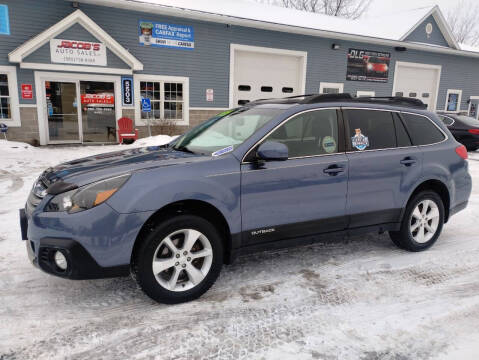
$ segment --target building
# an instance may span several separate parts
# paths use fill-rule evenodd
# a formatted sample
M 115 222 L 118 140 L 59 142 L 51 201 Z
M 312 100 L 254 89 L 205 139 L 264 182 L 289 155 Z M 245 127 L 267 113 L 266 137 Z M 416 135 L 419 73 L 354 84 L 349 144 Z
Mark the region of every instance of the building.
M 297 94 L 347 92 L 359 96 L 383 96 L 400 95 L 419 98 L 431 109 L 467 112 L 477 118 L 479 99 L 479 50 L 458 44 L 438 7 L 417 9 L 373 19 L 349 20 L 248 2 L 231 0 L 82 0 L 73 2 L 64 0 L 0 0 L 0 122 L 9 125 L 8 138 L 43 144 L 116 142 L 116 120 L 123 116 L 133 118 L 141 136 L 145 136 L 148 123 L 163 126 L 175 125 L 182 131 L 203 121 L 221 111 L 258 98 L 293 96 Z M 151 112 L 141 112 L 141 97 L 151 98 Z

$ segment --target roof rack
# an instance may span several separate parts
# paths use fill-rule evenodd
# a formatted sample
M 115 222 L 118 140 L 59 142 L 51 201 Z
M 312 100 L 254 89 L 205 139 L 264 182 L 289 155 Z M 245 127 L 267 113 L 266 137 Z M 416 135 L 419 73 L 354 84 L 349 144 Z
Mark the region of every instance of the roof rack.
M 274 103 L 291 104 L 297 103 L 304 104 L 309 104 L 327 102 L 345 102 L 366 103 L 370 103 L 388 105 L 394 105 L 408 107 L 412 107 L 422 109 L 426 109 L 428 106 L 418 99 L 412 98 L 394 96 L 388 97 L 354 97 L 348 93 L 342 93 L 338 94 L 313 94 L 299 95 L 281 98 L 271 99 L 258 99 L 247 104 L 250 105 Z

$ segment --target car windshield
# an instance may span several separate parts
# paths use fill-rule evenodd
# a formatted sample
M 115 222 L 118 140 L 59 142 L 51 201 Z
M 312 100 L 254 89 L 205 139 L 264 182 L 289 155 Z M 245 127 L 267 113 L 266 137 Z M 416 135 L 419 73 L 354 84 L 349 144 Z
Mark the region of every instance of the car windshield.
M 257 108 L 252 108 L 244 107 L 219 114 L 180 137 L 173 147 L 176 150 L 209 155 L 220 155 L 231 151 L 243 142 L 273 118 L 280 114 L 283 110 L 279 109 Z

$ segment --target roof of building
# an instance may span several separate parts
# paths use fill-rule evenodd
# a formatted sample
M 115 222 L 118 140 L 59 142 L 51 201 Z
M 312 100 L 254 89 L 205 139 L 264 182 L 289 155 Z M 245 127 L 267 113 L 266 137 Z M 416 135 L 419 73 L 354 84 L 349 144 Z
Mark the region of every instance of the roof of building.
M 467 51 L 463 55 L 475 53 L 479 56 L 479 50 L 466 46 L 462 47 L 454 38 L 451 30 L 438 6 L 424 7 L 387 14 L 377 17 L 366 17 L 355 20 L 270 5 L 252 1 L 236 0 L 78 0 L 81 2 L 121 8 L 143 10 L 150 12 L 173 16 L 181 16 L 201 20 L 205 20 L 223 23 L 237 24 L 245 26 L 289 32 L 322 36 L 333 38 L 375 42 L 374 39 L 396 42 L 404 42 L 407 36 L 413 31 L 426 19 L 430 16 L 434 18 L 449 46 L 441 50 Z M 432 51 L 440 52 L 440 45 L 411 43 L 417 48 L 430 47 Z

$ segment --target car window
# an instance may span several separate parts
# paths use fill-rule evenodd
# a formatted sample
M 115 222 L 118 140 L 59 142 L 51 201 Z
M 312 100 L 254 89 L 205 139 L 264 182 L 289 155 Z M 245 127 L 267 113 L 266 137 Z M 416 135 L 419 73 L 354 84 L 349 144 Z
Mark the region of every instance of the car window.
M 452 125 L 455 122 L 454 119 L 451 118 L 443 115 L 438 115 L 438 116 L 443 123 L 448 127 Z
M 393 115 L 395 128 L 396 130 L 397 146 L 400 147 L 404 147 L 411 146 L 412 144 L 411 140 L 408 134 L 402 121 L 396 112 Z
M 188 132 L 179 139 L 174 145 L 174 149 L 182 151 L 204 154 L 210 154 L 216 156 L 229 152 L 242 143 L 254 133 L 275 117 L 279 115 L 283 110 L 279 109 L 257 108 L 241 108 L 231 112 L 226 112 L 214 117 Z
M 408 113 L 401 113 L 403 119 L 404 119 L 406 127 L 414 145 L 424 145 L 437 143 L 441 141 L 445 138 L 442 132 L 427 117 Z
M 289 158 L 329 154 L 338 152 L 338 133 L 337 112 L 333 109 L 320 110 L 310 111 L 302 113 L 289 120 L 268 136 L 264 141 L 275 141 L 285 144 L 288 148 Z
M 349 110 L 344 110 L 344 114 L 349 127 L 349 144 L 353 151 L 373 150 L 377 149 L 396 148 L 396 136 L 392 113 L 387 111 L 382 111 L 355 109 Z

